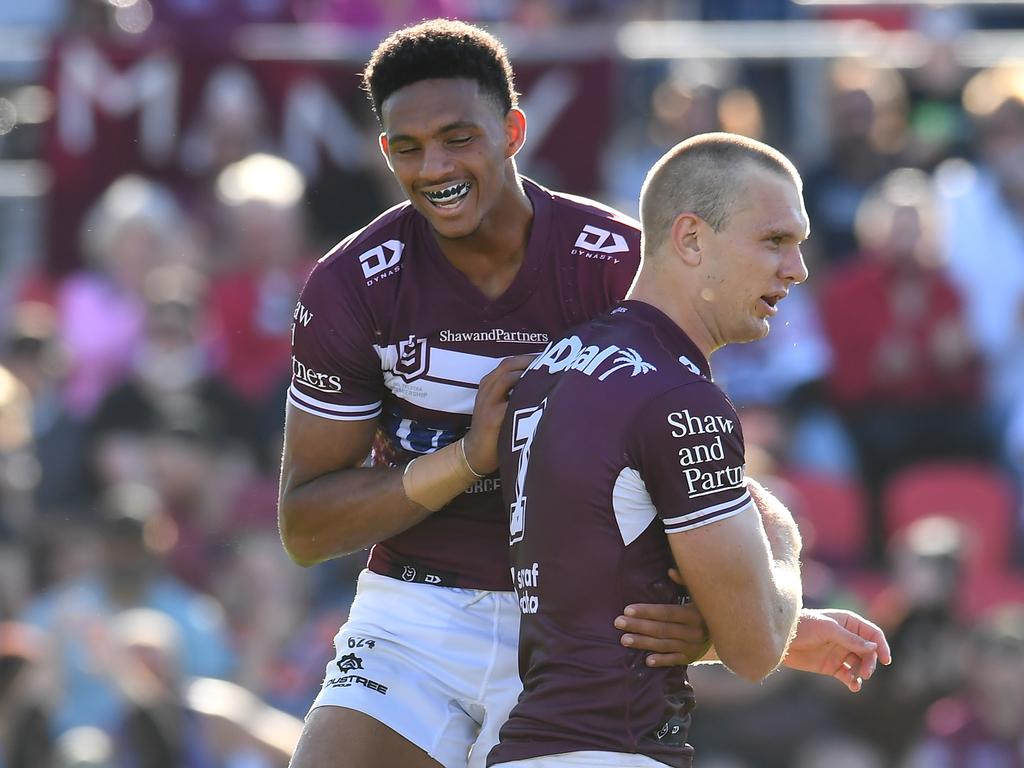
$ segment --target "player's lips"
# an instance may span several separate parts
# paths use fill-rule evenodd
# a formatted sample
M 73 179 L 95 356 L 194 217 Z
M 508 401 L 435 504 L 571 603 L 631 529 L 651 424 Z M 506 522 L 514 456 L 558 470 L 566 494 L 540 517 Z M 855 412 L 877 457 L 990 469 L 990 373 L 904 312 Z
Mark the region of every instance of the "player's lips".
M 469 182 L 463 181 L 453 183 L 427 190 L 422 191 L 423 195 L 434 208 L 448 212 L 457 209 L 466 198 L 473 185 Z
M 777 292 L 775 293 L 767 294 L 760 297 L 760 301 L 764 304 L 767 309 L 767 314 L 774 315 L 778 312 L 777 304 L 781 301 L 788 295 L 787 292 Z

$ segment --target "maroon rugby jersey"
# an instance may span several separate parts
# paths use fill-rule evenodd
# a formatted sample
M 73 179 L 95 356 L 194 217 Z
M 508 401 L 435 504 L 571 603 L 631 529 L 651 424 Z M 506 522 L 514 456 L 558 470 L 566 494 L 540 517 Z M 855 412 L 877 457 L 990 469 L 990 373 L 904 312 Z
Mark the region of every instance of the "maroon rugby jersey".
M 639 232 L 636 222 L 592 201 L 555 193 L 524 179 L 534 214 L 524 260 L 508 291 L 491 301 L 443 256 L 428 222 L 407 203 L 393 208 L 337 246 L 316 265 L 299 299 L 293 325 L 293 375 L 288 402 L 304 411 L 335 420 L 380 419 L 371 459 L 374 465 L 395 467 L 458 440 L 468 429 L 479 381 L 506 356 L 537 352 L 571 326 L 604 312 L 626 293 L 639 264 Z M 369 561 L 370 570 L 410 581 L 493 590 L 508 590 L 507 518 L 501 500 L 499 476 L 494 473 L 412 528 L 374 546 Z
M 488 765 L 571 751 L 592 750 L 644 754 L 672 766 L 691 766 L 692 748 L 685 743 L 693 700 L 685 668 L 656 669 L 645 666 L 645 652 L 624 648 L 613 622 L 626 604 L 678 602 L 682 594 L 666 575 L 673 561 L 666 534 L 681 532 L 754 508 L 744 482 L 744 447 L 739 421 L 731 403 L 712 382 L 707 361 L 681 329 L 652 305 L 630 300 L 550 345 L 514 387 L 499 444 L 512 556 L 511 573 L 522 613 L 518 663 L 525 688 L 489 756 Z

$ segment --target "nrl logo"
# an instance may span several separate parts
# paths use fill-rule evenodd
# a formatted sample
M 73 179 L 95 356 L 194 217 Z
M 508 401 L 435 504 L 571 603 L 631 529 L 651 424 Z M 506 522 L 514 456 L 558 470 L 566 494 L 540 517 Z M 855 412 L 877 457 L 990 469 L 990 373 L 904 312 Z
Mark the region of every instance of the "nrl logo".
M 398 358 L 394 369 L 395 373 L 405 381 L 410 382 L 422 376 L 429 369 L 429 350 L 427 339 L 410 335 L 407 339 L 400 341 L 397 346 Z

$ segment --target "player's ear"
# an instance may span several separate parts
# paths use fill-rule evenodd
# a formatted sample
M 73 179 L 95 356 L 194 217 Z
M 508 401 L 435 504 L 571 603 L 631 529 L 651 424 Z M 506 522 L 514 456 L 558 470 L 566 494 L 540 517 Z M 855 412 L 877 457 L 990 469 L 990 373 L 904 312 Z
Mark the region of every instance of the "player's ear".
M 391 162 L 389 154 L 389 142 L 386 133 L 380 132 L 378 139 L 378 144 L 381 152 L 390 171 L 394 172 L 394 168 Z
M 525 143 L 527 128 L 527 123 L 525 114 L 518 107 L 514 107 L 507 112 L 505 119 L 506 138 L 507 142 L 505 156 L 510 158 L 515 156 Z
M 670 232 L 670 241 L 674 250 L 685 263 L 691 266 L 699 266 L 703 257 L 702 244 L 702 228 L 703 220 L 694 213 L 685 212 L 678 215 L 673 222 Z

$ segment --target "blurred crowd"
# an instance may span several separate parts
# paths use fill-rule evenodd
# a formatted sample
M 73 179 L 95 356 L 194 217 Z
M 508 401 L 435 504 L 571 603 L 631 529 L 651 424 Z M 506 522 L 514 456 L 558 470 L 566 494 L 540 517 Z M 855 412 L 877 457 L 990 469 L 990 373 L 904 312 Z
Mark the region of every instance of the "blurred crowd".
M 598 165 L 600 188 L 578 189 L 634 215 L 642 177 L 664 150 L 694 133 L 724 129 L 766 140 L 792 154 L 803 174 L 812 232 L 805 251 L 812 278 L 783 304 L 767 340 L 716 353 L 714 372 L 739 409 L 748 446 L 748 470 L 789 503 L 805 532 L 805 603 L 857 607 L 887 629 L 895 660 L 854 697 L 834 682 L 780 672 L 756 688 L 708 665 L 691 670 L 699 701 L 692 734 L 702 768 L 1024 768 L 1024 588 L 1021 487 L 1024 476 L 1024 66 L 969 68 L 957 60 L 951 43 L 972 17 L 889 15 L 877 22 L 921 25 L 931 36 L 928 57 L 909 71 L 866 60 L 828 60 L 819 101 L 828 140 L 816 153 L 790 143 L 773 82 L 739 62 L 621 62 L 622 110 Z M 367 160 L 351 202 L 326 215 L 301 165 L 274 154 L 252 95 L 229 75 L 185 147 L 197 172 L 186 189 L 139 171 L 122 175 L 94 197 L 73 235 L 78 257 L 72 268 L 53 263 L 43 246 L 27 266 L 2 270 L 0 358 L 0 768 L 284 767 L 348 607 L 365 552 L 304 570 L 287 561 L 277 537 L 275 507 L 292 316 L 304 276 L 326 248 L 399 199 L 376 152 L 369 115 L 360 130 Z M 794 13 L 790 3 L 441 0 L 375 3 L 352 0 L 42 0 L 2 6 L 0 26 L 30 25 L 57 33 L 195 35 L 212 44 L 228 29 L 250 22 L 339 24 L 374 43 L 387 30 L 434 14 L 534 26 L 640 18 L 780 18 Z M 27 147 L 0 130 L 0 160 Z M 546 168 L 524 161 L 521 171 L 547 184 Z

